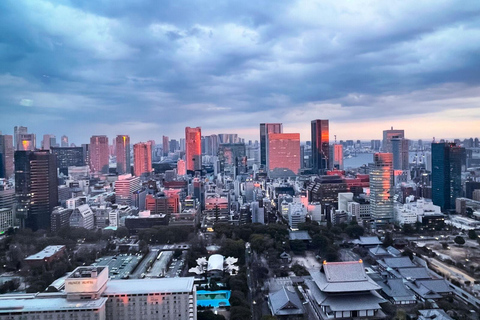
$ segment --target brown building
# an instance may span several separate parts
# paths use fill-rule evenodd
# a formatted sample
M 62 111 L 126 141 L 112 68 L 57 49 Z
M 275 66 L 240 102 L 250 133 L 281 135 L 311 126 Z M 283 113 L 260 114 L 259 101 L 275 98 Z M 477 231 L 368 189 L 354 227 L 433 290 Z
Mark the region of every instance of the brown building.
M 92 173 L 108 173 L 109 165 L 109 152 L 108 137 L 103 135 L 101 136 L 92 136 L 90 140 L 89 152 L 90 162 L 90 169 Z
M 55 260 L 57 260 L 64 255 L 65 251 L 65 245 L 51 245 L 53 246 L 48 246 L 41 251 L 25 258 L 25 263 L 32 267 L 40 266 L 44 265 L 48 265 Z
M 143 174 L 147 174 L 152 172 L 152 146 L 150 142 L 144 143 L 141 142 L 134 145 L 134 172 L 135 176 L 140 176 Z
M 194 128 L 186 127 L 185 129 L 186 157 L 185 155 L 186 165 L 186 169 L 189 171 L 198 171 L 202 169 L 202 162 L 201 155 L 202 157 L 201 148 L 201 128 L 199 127 Z

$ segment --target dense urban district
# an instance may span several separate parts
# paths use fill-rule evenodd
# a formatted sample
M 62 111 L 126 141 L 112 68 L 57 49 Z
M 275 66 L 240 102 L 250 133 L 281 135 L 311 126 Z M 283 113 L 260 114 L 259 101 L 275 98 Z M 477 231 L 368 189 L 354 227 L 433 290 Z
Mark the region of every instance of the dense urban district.
M 356 319 L 477 319 L 480 306 L 480 252 L 479 247 L 480 213 L 480 144 L 478 138 L 424 141 L 407 139 L 404 130 L 392 129 L 383 131 L 383 139 L 367 141 L 339 140 L 329 133 L 329 120 L 312 120 L 310 141 L 300 141 L 299 133 L 284 133 L 282 123 L 261 123 L 258 141 L 246 141 L 235 134 L 202 135 L 200 127 L 185 129 L 185 136 L 177 140 L 164 136 L 160 142 L 154 140 L 131 144 L 129 135 L 117 135 L 111 144 L 107 136 L 92 136 L 88 143 L 77 146 L 63 136 L 58 141 L 53 134 L 44 134 L 41 144 L 25 126 L 15 127 L 13 135 L 0 135 L 0 319 L 179 319 L 183 320 Z

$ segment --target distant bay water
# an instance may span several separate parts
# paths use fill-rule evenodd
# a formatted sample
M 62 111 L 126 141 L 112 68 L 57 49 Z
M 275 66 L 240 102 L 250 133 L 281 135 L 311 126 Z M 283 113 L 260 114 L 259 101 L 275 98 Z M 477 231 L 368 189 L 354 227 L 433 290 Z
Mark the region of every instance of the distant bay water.
M 364 165 L 368 165 L 369 163 L 373 163 L 373 153 L 357 153 L 356 156 L 352 156 L 351 158 L 345 158 L 344 161 L 344 168 L 346 169 L 351 168 L 358 168 Z M 419 158 L 423 159 L 418 163 L 424 163 L 422 162 L 426 160 L 424 156 L 422 157 L 422 153 L 420 152 L 409 152 L 409 162 L 413 164 L 416 154 Z

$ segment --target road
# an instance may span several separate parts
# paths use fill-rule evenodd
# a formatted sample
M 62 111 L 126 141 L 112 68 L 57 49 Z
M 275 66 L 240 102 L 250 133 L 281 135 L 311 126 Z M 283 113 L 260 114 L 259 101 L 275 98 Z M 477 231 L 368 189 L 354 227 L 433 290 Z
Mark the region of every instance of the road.
M 130 276 L 130 277 L 134 279 L 137 278 L 141 278 L 141 275 L 146 272 L 147 266 L 148 265 L 150 261 L 155 261 L 157 256 L 159 252 L 158 250 L 151 250 L 147 255 L 139 264 L 135 270 Z

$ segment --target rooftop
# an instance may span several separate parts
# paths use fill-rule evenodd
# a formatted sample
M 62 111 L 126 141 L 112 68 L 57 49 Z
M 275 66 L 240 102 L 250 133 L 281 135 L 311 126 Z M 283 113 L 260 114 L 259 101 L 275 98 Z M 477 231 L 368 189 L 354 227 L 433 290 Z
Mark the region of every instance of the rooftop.
M 111 280 L 107 283 L 107 287 L 103 294 L 106 295 L 111 295 L 123 293 L 124 294 L 133 294 L 156 293 L 163 293 L 161 292 L 169 293 L 192 292 L 194 288 L 194 277 L 181 277 L 177 278 L 150 279 L 147 282 L 143 279 L 117 280 Z
M 22 299 L 13 295 L 9 295 L 7 296 L 3 296 L 0 300 L 0 314 L 14 312 L 30 312 L 59 311 L 93 309 L 98 309 L 104 306 L 108 298 L 102 298 L 94 300 L 69 301 L 64 298 L 55 298 L 49 297 L 45 299 L 41 298 L 28 298 Z
M 308 241 L 312 240 L 307 231 L 289 231 L 289 240 L 297 240 Z
M 53 246 L 48 246 L 41 251 L 37 253 L 27 257 L 25 260 L 42 260 L 46 258 L 50 258 L 51 257 L 64 249 L 66 247 L 63 245 L 51 245 Z

